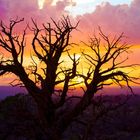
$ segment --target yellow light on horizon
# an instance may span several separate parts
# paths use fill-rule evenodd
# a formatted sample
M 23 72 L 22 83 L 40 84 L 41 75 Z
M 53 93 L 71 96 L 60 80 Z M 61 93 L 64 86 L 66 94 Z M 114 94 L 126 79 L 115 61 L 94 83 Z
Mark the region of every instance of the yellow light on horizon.
M 39 9 L 43 9 L 44 4 L 45 0 L 38 0 L 38 3 Z

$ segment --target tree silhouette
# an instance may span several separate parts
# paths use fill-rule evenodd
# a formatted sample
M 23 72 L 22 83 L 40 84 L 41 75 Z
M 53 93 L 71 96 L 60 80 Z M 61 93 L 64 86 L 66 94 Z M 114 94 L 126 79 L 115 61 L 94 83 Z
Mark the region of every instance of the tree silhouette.
M 128 51 L 130 47 L 126 44 L 120 44 L 123 34 L 118 37 L 111 40 L 99 29 L 100 34 L 100 38 L 94 37 L 90 39 L 90 43 L 88 44 L 84 43 L 84 45 L 90 48 L 93 53 L 92 55 L 88 54 L 83 51 L 82 53 L 89 64 L 89 69 L 86 75 L 77 72 L 77 66 L 79 63 L 79 59 L 76 59 L 76 55 L 74 53 L 73 58 L 69 53 L 69 49 L 75 43 L 70 43 L 71 32 L 77 28 L 78 23 L 73 26 L 70 21 L 69 17 L 64 17 L 59 21 L 57 22 L 52 19 L 52 23 L 42 24 L 41 29 L 33 19 L 32 20 L 33 26 L 28 28 L 33 32 L 33 37 L 31 45 L 34 56 L 35 57 L 31 56 L 32 64 L 28 68 L 24 67 L 23 61 L 24 63 L 25 49 L 27 48 L 26 39 L 27 30 L 28 26 L 24 30 L 22 35 L 15 34 L 14 30 L 16 27 L 16 25 L 22 23 L 24 19 L 20 19 L 10 20 L 9 26 L 6 26 L 2 21 L 0 24 L 1 31 L 0 34 L 0 48 L 7 52 L 11 57 L 7 57 L 1 54 L 0 67 L 0 74 L 1 76 L 7 73 L 12 73 L 16 75 L 25 87 L 30 95 L 32 96 L 36 103 L 38 107 L 40 125 L 50 140 L 59 140 L 62 134 L 73 120 L 76 117 L 82 113 L 91 102 L 93 97 L 96 92 L 104 87 L 104 85 L 109 85 L 115 83 L 122 87 L 122 81 L 126 82 L 126 84 L 131 91 L 132 91 L 131 87 L 128 82 L 135 82 L 136 78 L 129 76 L 129 74 L 122 71 L 123 68 L 131 67 L 136 65 L 123 65 L 126 60 L 118 61 L 118 58 Z M 86 88 L 82 97 L 79 97 L 79 102 L 73 107 L 67 111 L 60 113 L 61 108 L 64 106 L 67 101 L 67 97 L 68 91 L 70 86 L 76 85 L 77 83 L 70 85 L 70 81 L 77 76 L 81 76 L 84 80 L 85 86 Z M 73 64 L 71 68 L 67 67 L 64 69 L 60 66 L 61 64 L 60 59 L 65 51 L 66 52 Z M 56 86 L 61 83 L 63 83 L 62 89 L 60 91 L 59 89 L 60 95 L 57 101 L 54 101 L 54 95 L 57 91 Z M 101 52 L 102 48 L 102 44 L 100 43 L 102 40 L 106 43 L 104 47 L 104 53 Z M 106 63 L 111 63 L 106 69 L 102 68 Z M 111 83 L 105 82 L 111 79 L 112 81 Z M 63 74 L 63 79 L 58 77 Z M 39 61 L 38 65 L 35 58 Z

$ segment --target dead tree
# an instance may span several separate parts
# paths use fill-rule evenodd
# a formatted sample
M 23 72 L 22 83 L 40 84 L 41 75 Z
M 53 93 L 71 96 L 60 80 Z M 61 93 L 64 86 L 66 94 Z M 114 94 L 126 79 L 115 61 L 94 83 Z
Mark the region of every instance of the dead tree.
M 135 65 L 130 65 L 126 66 L 122 65 L 125 61 L 118 62 L 117 60 L 119 56 L 123 55 L 123 53 L 127 52 L 130 47 L 124 44 L 122 45 L 119 44 L 123 35 L 120 36 L 112 41 L 108 40 L 110 39 L 100 31 L 100 36 L 107 44 L 104 55 L 102 55 L 101 50 L 100 40 L 96 37 L 92 38 L 90 44 L 85 44 L 85 46 L 90 48 L 93 52 L 92 56 L 83 52 L 83 54 L 90 64 L 90 69 L 86 75 L 81 74 L 77 73 L 77 66 L 79 62 L 76 58 L 75 53 L 72 58 L 69 53 L 70 46 L 74 44 L 70 42 L 71 32 L 77 28 L 78 22 L 74 27 L 68 17 L 64 17 L 59 21 L 57 22 L 52 19 L 52 24 L 49 23 L 45 24 L 40 28 L 32 18 L 33 27 L 29 27 L 33 34 L 32 42 L 31 44 L 33 53 L 32 60 L 32 64 L 29 68 L 24 67 L 24 63 L 25 49 L 27 48 L 26 39 L 27 30 L 28 26 L 24 30 L 22 35 L 17 35 L 15 32 L 16 25 L 22 23 L 24 19 L 11 20 L 9 26 L 6 26 L 2 21 L 0 24 L 0 49 L 9 54 L 9 57 L 4 56 L 4 54 L 1 54 L 0 67 L 0 76 L 1 76 L 7 73 L 12 73 L 16 75 L 25 87 L 30 95 L 32 96 L 36 103 L 38 107 L 39 116 L 40 124 L 44 131 L 47 135 L 49 140 L 59 140 L 61 135 L 73 120 L 77 116 L 90 104 L 93 97 L 96 92 L 101 89 L 106 85 L 106 81 L 110 79 L 117 84 L 121 85 L 121 81 L 126 82 L 126 85 L 131 89 L 129 82 L 134 82 L 134 77 L 130 77 L 127 73 L 117 69 L 134 66 Z M 84 95 L 80 99 L 76 106 L 70 110 L 60 115 L 62 116 L 57 116 L 57 110 L 63 106 L 67 100 L 66 98 L 68 93 L 69 87 L 74 85 L 70 85 L 70 81 L 77 76 L 81 76 L 84 80 L 85 85 L 86 87 Z M 63 69 L 60 65 L 61 65 L 60 59 L 65 51 L 67 52 L 73 64 L 71 68 L 67 68 Z M 61 83 L 63 83 L 62 89 L 60 91 L 60 97 L 58 101 L 54 103 L 53 96 L 56 91 L 56 86 Z M 102 66 L 110 61 L 111 66 L 106 69 L 102 69 Z M 59 78 L 62 73 L 64 78 Z M 35 59 L 38 59 L 39 63 L 38 65 Z
M 43 24 L 43 28 L 41 30 L 37 24 L 33 19 L 32 21 L 33 27 L 29 29 L 32 30 L 34 34 L 32 41 L 32 48 L 34 55 L 44 67 L 40 68 L 37 64 L 32 55 L 32 65 L 28 69 L 24 67 L 23 62 L 24 62 L 25 50 L 27 47 L 26 42 L 26 38 L 27 26 L 22 35 L 18 35 L 13 32 L 17 24 L 21 23 L 24 19 L 11 20 L 9 26 L 7 26 L 1 21 L 0 25 L 1 29 L 0 36 L 0 46 L 5 52 L 10 54 L 10 57 L 6 58 L 3 54 L 1 55 L 0 66 L 0 75 L 3 75 L 7 73 L 11 73 L 15 74 L 26 88 L 29 93 L 34 99 L 37 103 L 40 117 L 41 125 L 45 128 L 49 126 L 54 122 L 55 114 L 56 109 L 64 104 L 67 93 L 69 86 L 69 80 L 73 79 L 76 75 L 76 68 L 78 63 L 75 57 L 71 58 L 73 66 L 67 70 L 63 70 L 58 68 L 61 63 L 60 58 L 64 52 L 68 51 L 69 47 L 74 44 L 69 42 L 71 33 L 77 27 L 78 23 L 74 26 L 71 23 L 68 17 L 64 17 L 57 23 L 52 18 L 53 25 L 47 22 L 47 25 Z M 62 90 L 61 97 L 57 107 L 51 98 L 55 91 L 55 86 L 63 82 L 64 82 L 64 86 Z M 59 79 L 59 75 L 65 72 L 65 79 Z M 39 69 L 43 70 L 40 75 Z M 31 76 L 29 76 L 32 75 L 32 79 Z
M 92 38 L 90 38 L 90 42 L 88 43 L 84 43 L 85 47 L 90 49 L 91 54 L 83 52 L 82 53 L 87 61 L 89 65 L 89 69 L 86 75 L 77 73 L 77 76 L 83 77 L 85 86 L 84 93 L 80 100 L 74 108 L 68 112 L 67 112 L 63 115 L 62 115 L 61 119 L 57 121 L 58 123 L 56 124 L 57 128 L 60 128 L 60 132 L 66 128 L 73 119 L 74 118 L 80 114 L 90 105 L 95 94 L 105 86 L 111 85 L 114 83 L 121 87 L 126 86 L 130 89 L 131 92 L 133 92 L 132 87 L 131 89 L 130 83 L 140 84 L 137 81 L 139 78 L 128 75 L 131 73 L 127 73 L 123 71 L 126 68 L 133 68 L 139 65 L 135 64 L 125 65 L 126 60 L 127 62 L 128 57 L 121 59 L 119 57 L 128 54 L 131 46 L 129 46 L 125 43 L 121 43 L 121 39 L 123 38 L 123 34 L 122 33 L 119 37 L 115 37 L 111 40 L 108 36 L 104 34 L 100 28 L 99 29 L 99 39 L 96 35 Z M 105 67 L 103 66 L 107 64 L 110 64 Z M 100 42 L 103 40 L 104 44 Z M 63 123 L 60 122 L 64 121 L 63 122 Z

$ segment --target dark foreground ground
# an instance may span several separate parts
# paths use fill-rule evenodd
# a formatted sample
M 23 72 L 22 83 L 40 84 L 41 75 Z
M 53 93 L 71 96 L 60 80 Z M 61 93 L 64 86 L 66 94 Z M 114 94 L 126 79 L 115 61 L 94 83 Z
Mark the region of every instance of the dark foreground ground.
M 125 95 L 118 95 L 116 96 L 105 96 L 103 97 L 97 96 L 93 102 L 93 105 L 89 106 L 86 111 L 77 118 L 76 118 L 63 135 L 63 140 L 81 140 L 82 136 L 86 136 L 89 138 L 86 140 L 140 140 L 140 95 L 126 97 Z M 19 95 L 8 97 L 0 102 L 0 140 L 48 140 L 40 129 L 38 125 L 37 116 L 37 112 L 35 104 L 30 96 L 18 94 Z

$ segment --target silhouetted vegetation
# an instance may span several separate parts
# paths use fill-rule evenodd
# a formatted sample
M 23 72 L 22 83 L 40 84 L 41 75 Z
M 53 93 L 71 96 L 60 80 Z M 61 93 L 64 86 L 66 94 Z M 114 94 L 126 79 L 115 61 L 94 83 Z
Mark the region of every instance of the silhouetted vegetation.
M 93 108 L 97 105 L 93 103 L 93 98 L 95 94 L 105 86 L 110 85 L 114 83 L 122 87 L 124 83 L 130 90 L 132 93 L 132 89 L 129 82 L 135 83 L 138 78 L 130 76 L 130 73 L 126 73 L 123 69 L 138 66 L 134 64 L 125 65 L 125 61 L 129 58 L 118 59 L 122 55 L 126 56 L 129 52 L 130 46 L 121 42 L 122 37 L 123 39 L 123 33 L 119 36 L 112 39 L 105 35 L 99 27 L 99 36 L 93 36 L 88 43 L 83 42 L 85 47 L 91 50 L 91 55 L 84 51 L 82 53 L 86 60 L 89 65 L 89 69 L 87 73 L 80 73 L 77 68 L 79 64 L 79 59 L 76 59 L 76 53 L 72 57 L 70 53 L 71 47 L 75 45 L 75 43 L 71 43 L 70 39 L 72 31 L 76 30 L 78 23 L 73 26 L 69 18 L 70 17 L 64 17 L 59 21 L 57 22 L 52 19 L 52 23 L 42 24 L 42 27 L 39 27 L 37 23 L 32 19 L 33 26 L 27 26 L 24 31 L 22 35 L 17 35 L 14 30 L 16 27 L 16 25 L 22 23 L 24 19 L 10 20 L 9 26 L 1 22 L 0 26 L 1 30 L 0 35 L 0 47 L 11 56 L 7 57 L 3 54 L 1 54 L 0 67 L 0 76 L 4 75 L 8 73 L 13 73 L 19 78 L 19 82 L 15 85 L 25 86 L 29 94 L 34 100 L 36 104 L 38 112 L 37 119 L 38 125 L 42 131 L 47 137 L 48 140 L 58 140 L 62 138 L 62 135 L 66 130 L 73 122 L 76 118 L 81 116 L 82 114 L 88 107 L 93 106 Z M 80 83 L 70 83 L 77 77 L 82 77 L 86 88 L 83 88 L 84 94 L 80 97 L 74 96 L 69 99 L 68 94 L 69 88 Z M 27 67 L 24 66 L 25 49 L 27 48 L 26 40 L 27 28 L 33 33 L 32 43 L 31 41 L 32 51 L 33 55 L 31 55 L 32 64 Z M 93 120 L 101 117 L 108 112 L 104 106 L 101 101 L 97 107 L 101 108 L 101 112 L 98 114 L 95 108 L 94 113 L 94 118 L 91 118 L 91 120 L 86 120 L 89 122 L 94 122 Z M 62 67 L 62 63 L 60 59 L 66 52 L 72 63 L 72 67 Z M 84 140 L 88 139 L 89 132 L 93 124 L 87 124 L 87 128 L 82 138 Z M 66 106 L 73 97 L 77 99 L 74 105 L 68 107 Z M 62 89 L 58 90 L 56 87 L 60 84 L 63 84 Z M 59 93 L 56 101 L 53 95 L 57 93 L 58 91 Z M 109 108 L 109 110 L 117 110 L 114 106 L 113 108 Z
M 124 95 L 120 95 L 110 96 L 106 95 L 104 96 L 95 96 L 91 104 L 83 113 L 73 120 L 73 123 L 70 124 L 63 134 L 61 140 L 80 140 L 86 138 L 87 135 L 89 140 L 136 140 L 140 138 L 140 122 L 139 118 L 140 114 L 139 110 L 140 108 L 140 95 L 134 96 L 130 95 L 128 96 Z M 0 102 L 0 140 L 13 140 L 17 139 L 34 140 L 38 139 L 39 140 L 47 140 L 46 136 L 40 127 L 39 127 L 37 115 L 38 113 L 36 104 L 31 96 L 22 94 L 18 94 L 15 96 L 8 97 Z M 67 103 L 70 107 L 71 102 Z

